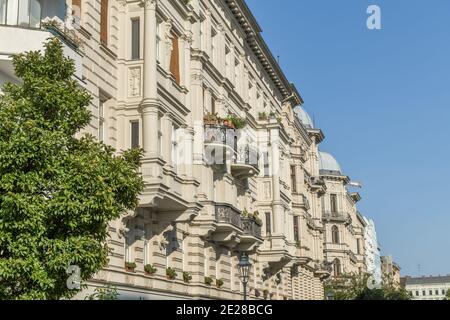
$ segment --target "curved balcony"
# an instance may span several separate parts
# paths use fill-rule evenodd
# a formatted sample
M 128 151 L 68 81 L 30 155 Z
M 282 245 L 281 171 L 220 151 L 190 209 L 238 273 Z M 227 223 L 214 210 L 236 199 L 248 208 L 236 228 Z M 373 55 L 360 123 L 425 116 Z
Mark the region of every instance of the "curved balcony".
M 243 234 L 241 237 L 241 242 L 239 246 L 241 251 L 249 251 L 253 250 L 258 246 L 263 243 L 262 236 L 261 225 L 256 222 L 253 218 L 242 218 L 242 224 Z
M 253 250 L 263 242 L 261 238 L 261 228 L 254 219 L 248 218 L 244 218 L 241 211 L 228 204 L 215 204 L 215 212 L 216 228 L 212 235 L 212 240 L 220 243 L 225 246 L 232 248 L 238 246 L 240 251 L 249 251 Z
M 242 179 L 248 178 L 259 174 L 259 170 L 258 166 L 259 160 L 259 156 L 257 150 L 248 145 L 238 147 L 234 158 L 231 165 L 231 173 L 235 178 Z
M 215 208 L 215 212 L 216 228 L 212 236 L 213 241 L 222 243 L 224 245 L 229 247 L 233 247 L 240 243 L 240 237 L 239 237 L 242 233 L 242 225 L 241 212 L 232 206 L 227 204 L 216 204 Z
M 236 154 L 236 142 L 237 138 L 235 129 L 230 128 L 230 127 L 218 124 L 205 124 L 204 127 L 205 159 L 209 165 L 222 165 L 226 164 L 226 161 L 234 158 Z
M 324 212 L 322 215 L 322 217 L 323 221 L 328 222 L 333 222 L 340 223 L 351 224 L 351 217 L 347 213 L 337 212 Z

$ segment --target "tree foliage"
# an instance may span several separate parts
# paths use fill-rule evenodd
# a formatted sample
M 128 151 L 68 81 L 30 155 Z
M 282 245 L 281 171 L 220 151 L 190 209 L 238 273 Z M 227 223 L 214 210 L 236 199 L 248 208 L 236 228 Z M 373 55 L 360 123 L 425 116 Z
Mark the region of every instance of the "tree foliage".
M 411 298 L 409 293 L 398 285 L 394 283 L 392 279 L 385 277 L 380 284 L 375 284 L 373 277 L 369 274 L 347 274 L 337 278 L 330 279 L 325 286 L 325 295 L 332 294 L 334 300 L 410 300 Z
M 137 204 L 137 196 L 144 186 L 138 172 L 142 150 L 130 150 L 116 156 L 115 150 L 89 135 L 81 135 L 80 131 L 90 123 L 91 114 L 87 107 L 91 98 L 87 91 L 80 87 L 74 79 L 74 62 L 63 55 L 62 44 L 54 38 L 45 44 L 45 52 L 36 51 L 18 55 L 13 58 L 16 75 L 22 80 L 20 84 L 6 84 L 3 89 L 4 95 L 0 97 L 0 299 L 50 299 L 69 298 L 77 292 L 68 288 L 66 268 L 71 265 L 79 266 L 82 280 L 89 279 L 107 263 L 108 249 L 106 243 L 108 222 L 119 217 L 127 210 L 133 210 Z

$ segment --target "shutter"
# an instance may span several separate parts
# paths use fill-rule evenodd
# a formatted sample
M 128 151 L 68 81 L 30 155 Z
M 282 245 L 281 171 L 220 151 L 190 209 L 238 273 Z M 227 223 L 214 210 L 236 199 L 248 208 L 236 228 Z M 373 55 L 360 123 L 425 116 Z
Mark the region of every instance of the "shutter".
M 100 39 L 101 43 L 106 44 L 107 44 L 108 36 L 108 0 L 101 0 L 100 20 Z
M 179 50 L 178 37 L 176 34 L 172 33 L 172 50 L 170 64 L 170 71 L 175 78 L 175 81 L 179 84 L 180 84 L 180 80 L 179 59 Z

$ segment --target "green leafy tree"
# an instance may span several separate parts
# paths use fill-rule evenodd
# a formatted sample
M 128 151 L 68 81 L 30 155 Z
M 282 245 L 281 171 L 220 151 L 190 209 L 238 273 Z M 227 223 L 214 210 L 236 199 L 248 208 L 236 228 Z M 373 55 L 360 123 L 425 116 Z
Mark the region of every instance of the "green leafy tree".
M 446 293 L 445 301 L 446 300 L 450 300 L 450 289 L 448 289 Z
M 334 300 L 409 300 L 412 298 L 407 291 L 394 284 L 392 280 L 385 277 L 380 285 L 376 285 L 373 281 L 373 279 L 370 274 L 345 274 L 338 278 L 333 278 L 328 281 L 325 286 L 325 294 L 326 298 L 331 292 Z
M 108 248 L 106 244 L 108 222 L 119 217 L 128 210 L 134 210 L 137 205 L 137 197 L 144 185 L 138 171 L 142 154 L 142 150 L 130 150 L 117 155 L 114 149 L 99 142 L 94 137 L 79 133 L 91 121 L 91 114 L 87 108 L 91 98 L 87 91 L 80 87 L 74 79 L 74 62 L 63 55 L 62 44 L 54 38 L 45 44 L 45 52 L 30 52 L 12 57 L 16 75 L 22 80 L 20 84 L 6 84 L 3 89 L 4 95 L 0 96 L 0 299 L 56 299 L 72 297 L 78 291 L 68 287 L 67 266 L 79 266 L 81 282 L 88 279 L 107 264 Z

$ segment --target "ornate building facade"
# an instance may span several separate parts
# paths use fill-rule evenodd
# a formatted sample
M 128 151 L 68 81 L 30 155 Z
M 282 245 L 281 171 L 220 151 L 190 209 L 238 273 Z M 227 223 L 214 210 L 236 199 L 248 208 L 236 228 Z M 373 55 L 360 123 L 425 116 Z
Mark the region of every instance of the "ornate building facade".
M 76 61 L 78 81 L 94 96 L 90 107 L 94 118 L 87 131 L 118 150 L 141 147 L 145 152 L 141 170 L 145 185 L 137 209 L 110 223 L 108 244 L 112 251 L 108 265 L 92 279 L 80 297 L 106 285 L 116 286 L 122 299 L 242 299 L 242 286 L 237 267 L 239 256 L 246 252 L 252 263 L 249 286 L 250 299 L 323 299 L 323 282 L 327 277 L 349 272 L 365 272 L 364 220 L 355 207 L 360 195 L 346 190 L 349 180 L 332 156 L 318 150 L 325 136 L 313 123 L 302 107 L 303 101 L 295 86 L 289 82 L 263 40 L 260 27 L 243 0 L 66 0 L 56 1 L 32 0 L 28 7 L 15 0 L 0 0 L 0 83 L 16 81 L 10 60 L 10 54 L 39 49 L 48 36 L 60 37 L 65 46 L 65 53 Z

